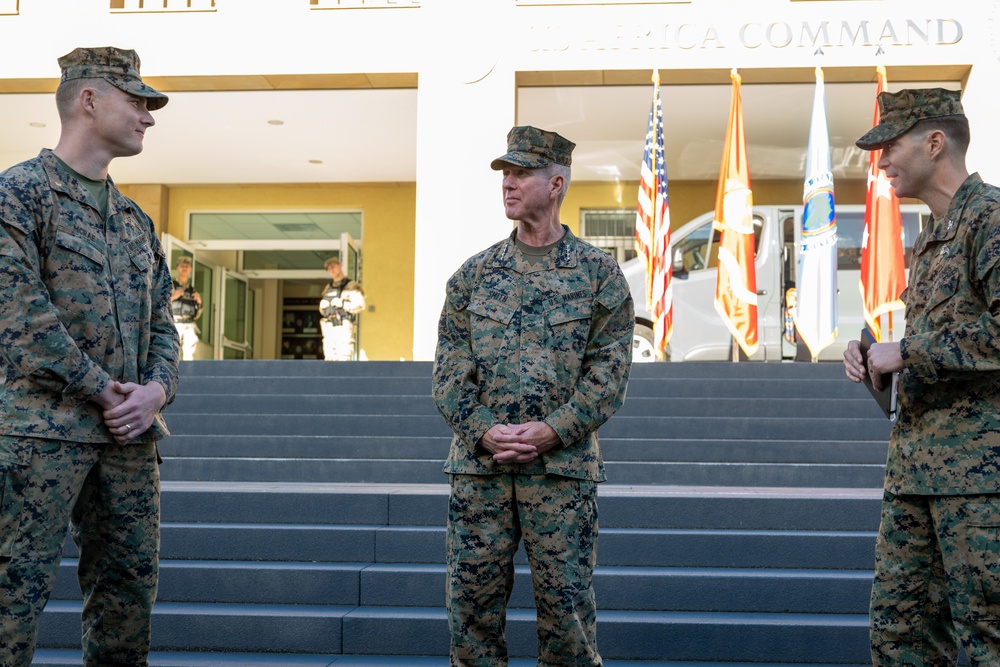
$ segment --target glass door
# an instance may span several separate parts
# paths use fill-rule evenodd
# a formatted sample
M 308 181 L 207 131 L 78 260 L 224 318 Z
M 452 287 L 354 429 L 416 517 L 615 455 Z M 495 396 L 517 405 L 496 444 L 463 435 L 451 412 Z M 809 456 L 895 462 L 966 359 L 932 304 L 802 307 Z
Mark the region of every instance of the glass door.
M 350 233 L 345 232 L 340 235 L 339 251 L 345 275 L 349 277 L 353 280 L 359 281 L 360 269 L 360 252 L 358 244 L 353 238 Z
M 222 314 L 217 348 L 219 352 L 217 359 L 250 359 L 253 355 L 253 329 L 255 300 L 253 291 L 248 288 L 247 277 L 222 267 L 221 271 L 220 310 Z
M 198 341 L 192 359 L 210 359 L 215 357 L 215 311 L 214 307 L 215 297 L 214 283 L 215 265 L 199 256 L 196 248 L 169 234 L 163 234 L 163 243 L 172 279 L 176 284 L 180 277 L 179 263 L 190 262 L 191 268 L 189 279 L 201 301 L 201 309 L 195 322 Z
M 360 283 L 360 253 L 359 248 L 356 242 L 348 232 L 343 232 L 340 237 L 340 247 L 339 252 L 343 266 L 344 274 L 348 277 Z M 361 349 L 360 344 L 360 332 L 364 317 L 356 317 L 353 335 L 354 339 L 354 351 L 353 360 L 358 360 Z

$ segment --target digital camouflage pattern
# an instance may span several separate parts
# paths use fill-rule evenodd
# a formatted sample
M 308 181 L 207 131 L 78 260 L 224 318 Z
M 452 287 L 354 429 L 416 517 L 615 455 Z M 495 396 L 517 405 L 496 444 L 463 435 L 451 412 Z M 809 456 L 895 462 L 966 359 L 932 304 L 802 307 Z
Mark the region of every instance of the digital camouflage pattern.
M 445 305 L 440 319 L 433 377 L 433 397 L 438 408 L 455 433 L 444 470 L 449 473 L 472 474 L 520 473 L 525 474 L 551 474 L 602 482 L 606 477 L 595 431 L 623 405 L 630 366 L 634 311 L 628 285 L 615 260 L 609 254 L 576 238 L 566 227 L 564 236 L 554 252 L 533 266 L 516 247 L 514 231 L 509 238 L 470 258 L 448 281 Z M 563 443 L 529 464 L 496 464 L 487 452 L 476 447 L 482 436 L 495 424 L 517 424 L 544 420 L 558 435 Z
M 871 606 L 872 658 L 874 667 L 953 667 L 958 664 L 958 645 L 959 641 L 975 667 L 994 667 L 1000 655 L 1000 636 L 997 631 L 997 621 L 1000 617 L 1000 540 L 996 539 L 1000 524 L 1000 499 L 997 495 L 901 496 L 886 492 L 876 552 L 876 564 Z
M 899 345 L 906 368 L 900 373 L 899 414 L 891 435 L 886 474 L 886 490 L 896 494 L 967 494 L 1000 492 L 1000 299 L 1000 190 L 973 174 L 959 188 L 944 219 L 935 219 L 922 230 L 914 246 L 908 286 L 901 297 L 905 304 L 906 332 Z
M 112 379 L 140 384 L 157 381 L 172 401 L 178 382 L 178 336 L 170 314 L 171 278 L 151 220 L 108 180 L 108 216 L 103 218 L 91 194 L 64 168 L 51 151 L 43 150 L 39 156 L 0 173 L 0 584 L 0 664 L 27 667 L 31 662 L 38 617 L 48 598 L 69 522 L 80 550 L 79 581 L 84 594 L 83 627 L 84 665 L 145 665 L 149 644 L 149 618 L 156 590 L 159 529 L 159 482 L 155 442 L 168 434 L 159 414 L 150 429 L 125 446 L 117 445 L 104 423 L 100 408 L 91 401 Z
M 516 126 L 510 130 L 507 136 L 508 153 L 492 161 L 490 166 L 494 170 L 502 170 L 507 163 L 532 169 L 541 168 L 554 163 L 571 166 L 571 157 L 575 144 L 556 133 L 539 129 L 531 126 Z
M 150 647 L 150 616 L 157 588 L 159 537 L 159 477 L 154 444 L 138 444 L 97 446 L 34 438 L 0 438 L 13 441 L 28 453 L 26 465 L 4 471 L 0 460 L 0 638 L 0 664 L 4 667 L 30 667 L 40 618 L 62 558 L 67 525 L 72 517 L 72 537 L 81 555 L 79 582 L 85 599 L 82 615 L 83 666 L 87 667 L 144 666 Z M 82 488 L 79 499 L 73 497 Z
M 876 550 L 876 574 L 871 597 L 871 646 L 875 667 L 943 667 L 957 664 L 956 636 L 975 667 L 996 665 L 1000 657 L 1000 543 L 996 538 L 1000 525 L 1000 358 L 997 345 L 1000 323 L 1000 191 L 972 173 L 958 189 L 945 216 L 930 221 L 915 242 L 908 286 L 903 295 L 907 328 L 899 346 L 905 367 L 900 373 L 898 417 L 891 434 L 887 461 L 882 520 Z
M 906 89 L 895 93 L 885 92 L 880 93 L 877 99 L 880 110 L 880 119 L 878 124 L 855 143 L 864 150 L 875 150 L 883 144 L 902 135 L 914 126 L 919 120 L 965 114 L 960 100 L 961 90 L 931 89 Z
M 564 236 L 553 251 L 533 263 L 516 247 L 516 234 L 467 260 L 449 280 L 440 322 L 433 381 L 433 400 L 455 433 L 445 466 L 452 483 L 448 528 L 448 600 L 452 667 L 507 665 L 505 637 L 506 605 L 513 582 L 513 556 L 522 535 L 533 575 L 540 665 L 601 665 L 596 643 L 596 611 L 592 583 L 597 535 L 596 483 L 606 479 L 596 431 L 623 404 L 630 367 L 634 309 L 627 283 L 612 256 L 580 240 L 564 227 Z M 518 424 L 543 420 L 557 433 L 562 443 L 527 464 L 498 464 L 476 443 L 496 423 Z
M 163 386 L 169 403 L 178 383 L 178 337 L 170 312 L 172 280 L 151 220 L 132 202 L 123 196 L 109 179 L 108 219 L 103 221 L 89 192 L 64 169 L 52 152 L 44 149 L 39 156 L 0 173 L 0 380 L 0 435 L 28 436 L 98 444 L 115 442 L 103 421 L 100 408 L 90 400 L 112 380 L 145 384 L 154 380 Z M 169 434 L 159 415 L 150 429 L 136 440 L 152 444 Z
M 78 48 L 57 60 L 62 71 L 61 82 L 85 78 L 99 78 L 107 81 L 119 89 L 147 100 L 147 109 L 151 111 L 164 107 L 169 100 L 168 96 L 154 89 L 143 82 L 140 76 L 140 59 L 135 51 L 110 47 Z
M 514 582 L 513 556 L 522 537 L 531 568 L 537 616 L 538 665 L 545 667 L 560 665 L 601 665 L 596 636 L 596 607 L 592 581 L 596 558 L 597 525 L 596 484 L 590 481 L 540 475 L 495 475 L 483 477 L 452 474 L 447 539 L 448 576 L 446 600 L 452 640 L 451 666 L 506 665 L 505 610 Z

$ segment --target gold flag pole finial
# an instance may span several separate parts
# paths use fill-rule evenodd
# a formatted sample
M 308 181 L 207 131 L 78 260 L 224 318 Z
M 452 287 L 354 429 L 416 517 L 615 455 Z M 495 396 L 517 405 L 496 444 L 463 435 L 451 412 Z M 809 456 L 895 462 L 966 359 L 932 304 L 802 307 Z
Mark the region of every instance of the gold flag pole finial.
M 654 84 L 658 86 L 660 83 L 660 78 L 659 74 L 658 69 L 654 69 L 652 75 L 651 80 Z
M 738 72 L 737 68 L 731 68 L 731 79 L 735 81 L 737 84 L 741 84 L 741 77 Z

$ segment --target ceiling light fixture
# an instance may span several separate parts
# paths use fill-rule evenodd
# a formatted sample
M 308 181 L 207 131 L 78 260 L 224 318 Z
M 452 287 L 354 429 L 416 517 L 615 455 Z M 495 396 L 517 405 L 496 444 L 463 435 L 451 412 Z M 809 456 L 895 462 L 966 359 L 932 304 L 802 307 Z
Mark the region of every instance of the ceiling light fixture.
M 311 164 L 322 164 L 323 162 L 322 160 L 316 159 L 310 159 L 309 162 Z
M 34 121 L 33 122 L 29 122 L 29 126 L 37 128 L 42 128 L 46 127 L 46 124 L 42 122 Z
M 284 121 L 283 121 L 279 119 L 272 119 L 267 121 L 268 124 L 276 126 L 284 125 Z

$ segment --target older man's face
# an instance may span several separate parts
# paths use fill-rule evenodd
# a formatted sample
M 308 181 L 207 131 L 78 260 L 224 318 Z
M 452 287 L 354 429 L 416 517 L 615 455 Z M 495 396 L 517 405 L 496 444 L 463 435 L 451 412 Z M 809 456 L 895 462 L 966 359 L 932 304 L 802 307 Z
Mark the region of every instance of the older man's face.
M 503 178 L 502 185 L 506 218 L 513 220 L 532 220 L 535 215 L 548 210 L 552 205 L 556 189 L 553 183 L 554 178 L 550 177 L 546 169 L 531 169 L 508 163 L 502 170 Z

